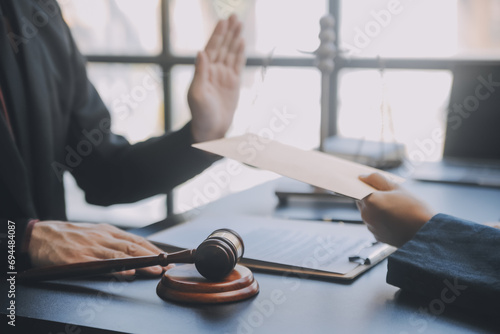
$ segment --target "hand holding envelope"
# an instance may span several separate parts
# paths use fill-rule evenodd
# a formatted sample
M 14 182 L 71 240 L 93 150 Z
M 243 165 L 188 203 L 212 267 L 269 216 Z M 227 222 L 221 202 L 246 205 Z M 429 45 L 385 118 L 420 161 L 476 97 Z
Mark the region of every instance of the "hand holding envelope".
M 358 179 L 359 175 L 377 172 L 397 183 L 402 183 L 404 179 L 393 174 L 317 151 L 307 151 L 253 134 L 245 134 L 245 135 L 194 144 L 193 147 L 229 158 L 252 166 L 270 171 L 349 197 L 360 200 L 377 190 Z

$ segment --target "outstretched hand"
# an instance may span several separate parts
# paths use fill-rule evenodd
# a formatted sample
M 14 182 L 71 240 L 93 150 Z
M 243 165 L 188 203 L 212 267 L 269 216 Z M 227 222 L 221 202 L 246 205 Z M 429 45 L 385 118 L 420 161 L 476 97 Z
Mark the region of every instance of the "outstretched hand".
M 76 263 L 107 259 L 157 255 L 163 251 L 141 237 L 128 233 L 108 224 L 72 223 L 56 221 L 42 221 L 34 224 L 28 250 L 33 266 L 38 267 Z M 160 275 L 167 267 L 153 266 L 136 270 L 140 273 L 150 275 Z M 133 269 L 119 272 L 120 275 L 134 275 L 137 271 Z
M 244 44 L 241 34 L 242 26 L 234 14 L 229 19 L 219 21 L 204 50 L 198 53 L 196 61 L 195 73 L 188 92 L 188 102 L 192 116 L 191 130 L 195 141 L 200 142 L 222 138 L 231 125 L 239 97 L 241 76 L 246 59 L 244 53 Z
M 367 176 L 360 176 L 359 179 L 378 190 L 357 202 L 362 217 L 368 228 L 374 235 L 377 240 L 397 247 L 401 246 L 412 238 L 422 226 L 435 215 L 428 206 L 403 189 L 397 184 L 378 173 L 374 173 Z

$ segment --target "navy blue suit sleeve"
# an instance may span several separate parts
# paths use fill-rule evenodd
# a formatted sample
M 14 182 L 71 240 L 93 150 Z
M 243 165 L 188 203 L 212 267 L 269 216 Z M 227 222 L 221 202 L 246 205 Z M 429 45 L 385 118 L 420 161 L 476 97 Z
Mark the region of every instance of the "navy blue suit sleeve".
M 466 307 L 478 312 L 500 314 L 500 230 L 442 214 L 438 214 L 422 227 L 414 237 L 388 258 L 388 265 L 387 282 L 402 289 L 414 292 L 437 300 L 435 306 L 439 308 L 448 305 Z

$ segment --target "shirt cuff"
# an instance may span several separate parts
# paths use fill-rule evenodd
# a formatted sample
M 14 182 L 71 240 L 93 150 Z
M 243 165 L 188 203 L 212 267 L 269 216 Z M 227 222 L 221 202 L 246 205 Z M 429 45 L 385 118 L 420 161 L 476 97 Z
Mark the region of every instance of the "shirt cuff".
M 192 121 L 187 122 L 185 126 L 178 132 L 183 134 L 183 136 L 187 136 L 189 145 L 192 149 L 198 152 L 200 156 L 206 159 L 209 163 L 213 163 L 223 158 L 223 157 L 219 155 L 192 147 L 192 145 L 197 143 L 194 138 L 193 136 L 192 129 L 191 125 Z

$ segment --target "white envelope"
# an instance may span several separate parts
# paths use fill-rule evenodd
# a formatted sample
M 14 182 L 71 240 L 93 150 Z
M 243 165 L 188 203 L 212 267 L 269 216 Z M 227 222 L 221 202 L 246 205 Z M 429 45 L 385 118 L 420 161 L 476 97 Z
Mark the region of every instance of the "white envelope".
M 249 134 L 194 144 L 193 147 L 241 162 L 252 166 L 270 171 L 349 197 L 360 200 L 376 190 L 358 179 L 358 175 L 378 172 L 400 184 L 404 179 L 393 174 L 317 151 L 307 151 L 253 134 Z

